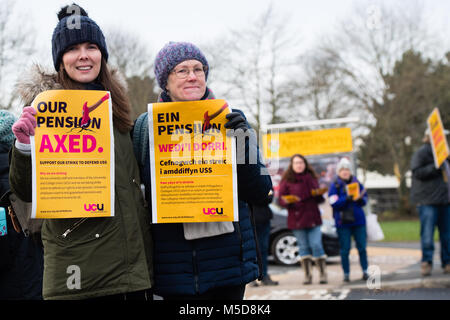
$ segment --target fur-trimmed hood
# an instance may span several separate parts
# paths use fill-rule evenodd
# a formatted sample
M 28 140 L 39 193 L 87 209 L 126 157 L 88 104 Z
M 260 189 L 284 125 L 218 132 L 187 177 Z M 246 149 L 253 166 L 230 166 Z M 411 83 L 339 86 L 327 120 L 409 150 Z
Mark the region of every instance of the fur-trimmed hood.
M 29 71 L 24 74 L 15 86 L 15 92 L 20 98 L 23 106 L 29 106 L 37 95 L 42 92 L 48 90 L 53 90 L 64 89 L 57 81 L 57 74 L 54 70 L 52 71 L 47 70 L 39 64 L 34 64 Z M 113 80 L 118 82 L 127 91 L 127 84 L 125 79 L 117 69 L 111 69 L 111 73 Z

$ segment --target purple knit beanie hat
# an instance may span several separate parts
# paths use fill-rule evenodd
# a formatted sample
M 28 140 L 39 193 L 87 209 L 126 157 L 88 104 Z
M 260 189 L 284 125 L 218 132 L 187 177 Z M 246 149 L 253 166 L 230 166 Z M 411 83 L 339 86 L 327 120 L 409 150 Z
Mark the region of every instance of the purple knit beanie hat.
M 205 57 L 198 47 L 191 43 L 183 42 L 169 42 L 159 51 L 155 59 L 155 63 L 154 65 L 156 78 L 160 87 L 164 91 L 166 91 L 166 87 L 169 74 L 175 66 L 184 61 L 193 59 L 200 61 L 203 65 L 208 67 L 205 73 L 205 80 L 207 80 L 208 75 L 209 67 L 208 63 Z

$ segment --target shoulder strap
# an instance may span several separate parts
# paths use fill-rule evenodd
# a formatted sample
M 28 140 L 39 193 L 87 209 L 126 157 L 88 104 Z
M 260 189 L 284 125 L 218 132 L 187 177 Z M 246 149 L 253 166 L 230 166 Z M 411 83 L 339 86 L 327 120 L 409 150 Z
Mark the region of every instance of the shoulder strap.
M 148 145 L 149 136 L 148 135 L 148 116 L 147 111 L 138 117 L 135 123 L 133 134 L 133 146 L 135 155 L 137 160 L 140 167 L 144 167 L 146 157 L 148 148 L 144 147 Z

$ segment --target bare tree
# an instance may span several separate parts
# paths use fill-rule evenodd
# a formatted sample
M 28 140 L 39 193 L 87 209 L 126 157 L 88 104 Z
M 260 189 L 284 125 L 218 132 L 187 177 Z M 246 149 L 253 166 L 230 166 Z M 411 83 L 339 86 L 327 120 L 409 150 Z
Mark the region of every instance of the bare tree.
M 105 31 L 107 40 L 109 56 L 109 64 L 118 68 L 126 77 L 139 76 L 145 76 L 149 75 L 153 65 L 153 58 L 147 45 L 135 34 L 122 29 L 114 28 L 110 28 Z
M 128 77 L 127 79 L 129 98 L 133 109 L 133 113 L 132 118 L 135 119 L 141 114 L 147 111 L 147 107 L 149 103 L 156 102 L 158 95 L 156 94 L 154 89 L 155 85 L 155 79 L 147 75 L 148 76 L 136 76 Z
M 21 11 L 21 20 L 17 19 L 13 1 L 10 0 L 0 1 L 0 107 L 7 109 L 11 109 L 16 99 L 14 95 L 10 94 L 12 88 L 17 77 L 26 63 L 25 63 L 33 53 L 35 49 L 34 44 L 34 32 L 32 32 L 25 13 Z
M 211 77 L 215 85 L 221 89 L 224 96 L 235 101 L 244 109 L 255 126 L 255 129 L 259 129 L 263 123 L 277 123 L 288 117 L 287 107 L 285 103 L 287 94 L 284 86 L 287 81 L 288 67 L 294 62 L 289 59 L 289 49 L 294 49 L 296 42 L 293 37 L 289 36 L 287 19 L 278 17 L 275 13 L 273 7 L 269 6 L 266 10 L 245 28 L 237 30 L 230 30 L 228 34 L 223 37 L 211 46 L 207 46 L 206 52 L 211 56 L 212 73 Z
M 128 87 L 128 93 L 133 110 L 132 118 L 134 119 L 142 113 L 146 111 L 148 103 L 155 102 L 157 98 L 155 91 L 155 80 L 151 72 L 153 65 L 153 58 L 147 45 L 140 40 L 136 35 L 116 28 L 107 30 L 108 49 L 110 56 L 109 63 L 119 69 L 126 79 Z
M 309 54 L 303 55 L 299 58 L 299 65 L 302 67 L 301 78 L 293 79 L 289 85 L 291 94 L 289 97 L 292 105 L 296 105 L 295 112 L 296 116 L 305 119 L 315 119 L 319 120 L 324 119 L 345 117 L 352 113 L 353 109 L 353 101 L 349 94 L 346 84 L 341 81 L 341 76 L 326 57 L 315 52 Z
M 337 25 L 336 32 L 318 46 L 318 51 L 334 70 L 348 90 L 348 94 L 359 103 L 359 108 L 371 113 L 375 102 L 382 103 L 384 94 L 387 88 L 386 79 L 392 71 L 396 61 L 400 60 L 403 53 L 409 50 L 425 52 L 436 42 L 434 37 L 430 34 L 424 23 L 424 14 L 423 9 L 419 2 L 410 2 L 405 6 L 389 4 L 389 7 L 385 5 L 356 6 L 353 14 Z

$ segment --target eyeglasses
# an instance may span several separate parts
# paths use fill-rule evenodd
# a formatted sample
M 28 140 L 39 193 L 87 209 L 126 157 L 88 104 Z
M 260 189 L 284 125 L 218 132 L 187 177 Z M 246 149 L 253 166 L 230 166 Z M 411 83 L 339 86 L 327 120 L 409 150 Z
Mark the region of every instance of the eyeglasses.
M 208 68 L 207 66 L 203 66 L 201 67 L 196 67 L 192 69 L 185 67 L 187 68 L 181 68 L 176 70 L 172 70 L 172 71 L 176 76 L 179 79 L 184 79 L 188 77 L 191 72 L 192 71 L 196 77 L 201 78 L 201 77 L 205 77 L 206 71 L 207 73 Z

